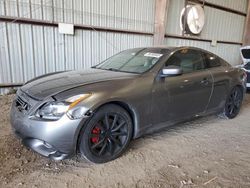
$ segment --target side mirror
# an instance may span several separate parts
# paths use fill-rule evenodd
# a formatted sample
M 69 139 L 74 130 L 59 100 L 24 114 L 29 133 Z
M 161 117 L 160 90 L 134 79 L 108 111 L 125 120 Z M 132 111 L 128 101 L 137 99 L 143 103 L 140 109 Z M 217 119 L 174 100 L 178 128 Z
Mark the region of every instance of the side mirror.
M 182 74 L 183 72 L 181 68 L 177 66 L 175 66 L 169 65 L 171 66 L 164 67 L 162 70 L 161 77 L 173 76 L 177 76 Z

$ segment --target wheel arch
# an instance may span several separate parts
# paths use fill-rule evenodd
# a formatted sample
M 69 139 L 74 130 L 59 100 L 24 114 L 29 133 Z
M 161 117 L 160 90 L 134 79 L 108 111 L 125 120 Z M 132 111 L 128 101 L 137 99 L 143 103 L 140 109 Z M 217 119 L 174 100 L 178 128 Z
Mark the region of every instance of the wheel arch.
M 106 105 L 113 104 L 118 106 L 124 109 L 129 115 L 132 121 L 133 126 L 132 139 L 137 138 L 140 136 L 139 121 L 139 116 L 135 108 L 132 107 L 132 106 L 125 102 L 118 100 L 114 100 L 112 101 L 107 101 L 96 106 L 90 111 L 92 111 L 87 121 L 82 122 L 80 127 L 76 134 L 75 139 L 75 146 L 74 150 L 77 152 L 78 152 L 79 136 L 79 135 L 81 131 L 89 121 L 91 117 L 97 110 Z
M 241 89 L 239 90 L 241 90 L 243 95 L 244 95 L 244 91 L 245 89 L 243 85 L 238 83 L 234 84 L 230 89 L 229 92 L 230 92 L 235 88 L 237 87 Z
M 133 131 L 132 136 L 133 134 L 132 138 L 136 138 L 138 137 L 139 127 L 139 123 L 138 112 L 137 114 L 136 109 L 127 103 L 122 101 L 116 100 L 112 101 L 109 101 L 100 105 L 96 108 L 95 109 L 94 111 L 96 111 L 103 106 L 107 105 L 112 104 L 119 106 L 125 110 L 129 115 L 132 121 L 133 127 Z
M 234 87 L 239 87 L 241 90 L 243 94 L 244 92 L 244 87 L 240 84 L 238 84 Z

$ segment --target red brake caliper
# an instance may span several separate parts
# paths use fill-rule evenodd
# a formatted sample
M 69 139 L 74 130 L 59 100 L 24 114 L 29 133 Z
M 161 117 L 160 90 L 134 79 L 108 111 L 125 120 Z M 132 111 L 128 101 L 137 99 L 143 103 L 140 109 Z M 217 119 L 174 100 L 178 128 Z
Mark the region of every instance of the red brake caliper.
M 92 143 L 98 143 L 99 141 L 100 128 L 96 127 L 94 127 L 92 131 L 92 134 L 96 134 L 97 136 L 96 137 L 92 137 L 91 139 Z

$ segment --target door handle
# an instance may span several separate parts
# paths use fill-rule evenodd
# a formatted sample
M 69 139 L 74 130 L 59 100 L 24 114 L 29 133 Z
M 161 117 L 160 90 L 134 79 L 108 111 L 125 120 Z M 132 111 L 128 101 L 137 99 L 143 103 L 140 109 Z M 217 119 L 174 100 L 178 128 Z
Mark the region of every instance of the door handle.
M 203 80 L 199 83 L 206 85 L 208 85 L 209 81 L 208 78 L 203 78 Z

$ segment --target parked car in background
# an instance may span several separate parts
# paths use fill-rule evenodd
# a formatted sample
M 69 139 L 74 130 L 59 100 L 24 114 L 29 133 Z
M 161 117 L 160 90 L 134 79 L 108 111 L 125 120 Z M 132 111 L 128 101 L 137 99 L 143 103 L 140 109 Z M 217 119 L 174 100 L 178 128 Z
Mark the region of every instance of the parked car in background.
M 69 157 L 77 152 L 84 158 L 94 163 L 104 163 L 119 157 L 125 150 L 131 140 L 156 130 L 200 116 L 211 114 L 221 114 L 228 118 L 234 118 L 239 113 L 245 91 L 246 74 L 242 69 L 233 67 L 224 60 L 209 52 L 197 48 L 187 47 L 152 47 L 131 49 L 124 51 L 87 70 L 70 71 L 41 76 L 28 82 L 18 90 L 11 109 L 11 122 L 13 130 L 22 140 L 25 145 L 44 156 L 59 160 Z
M 241 50 L 241 55 L 243 62 L 243 64 L 239 67 L 241 67 L 246 71 L 247 75 L 247 81 L 246 85 L 248 90 L 250 89 L 250 46 L 247 46 L 243 47 L 239 50 Z

